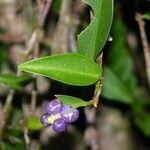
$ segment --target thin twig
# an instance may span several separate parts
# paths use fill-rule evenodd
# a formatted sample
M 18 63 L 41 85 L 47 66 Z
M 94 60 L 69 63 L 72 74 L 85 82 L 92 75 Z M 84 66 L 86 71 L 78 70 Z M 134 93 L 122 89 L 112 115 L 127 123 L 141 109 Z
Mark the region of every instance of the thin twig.
M 6 101 L 2 110 L 0 114 L 1 121 L 0 126 L 0 139 L 1 141 L 7 124 L 8 119 L 11 109 L 15 91 L 14 90 L 10 90 L 6 98 Z M 39 29 L 34 31 L 32 36 L 33 37 L 31 37 L 29 46 L 27 50 L 26 58 L 25 59 L 27 60 L 30 54 L 34 48 L 35 47 L 36 49 L 34 57 L 38 57 L 39 49 L 39 45 L 43 37 L 43 31 L 42 33 Z M 38 25 L 39 26 L 43 26 L 48 12 L 49 8 L 51 4 L 52 0 L 47 0 L 39 16 Z M 34 89 L 33 91 L 32 94 L 32 100 L 31 104 L 32 106 L 32 110 L 34 110 L 35 109 L 37 93 Z M 28 132 L 27 128 L 24 128 L 24 133 L 26 144 L 28 145 L 30 141 L 28 136 Z M 4 36 L 0 39 L 2 40 L 6 40 L 4 41 L 9 42 L 10 40 L 8 39 L 14 39 L 14 36 Z M 20 38 L 16 37 L 15 40 L 16 44 L 18 42 L 20 42 Z M 20 75 L 20 71 L 18 69 L 17 74 L 18 77 Z M 22 42 L 22 37 L 21 40 Z M 37 42 L 38 40 L 38 44 Z
M 31 114 L 34 115 L 36 107 L 37 99 L 37 92 L 38 94 L 37 90 L 35 90 L 33 89 L 31 93 Z
M 44 33 L 42 28 L 45 22 L 46 17 L 48 13 L 52 0 L 45 1 L 45 3 L 43 7 L 41 5 L 41 0 L 37 0 L 37 2 L 39 6 L 40 11 L 38 19 L 37 24 L 38 27 L 36 28 L 28 42 L 28 45 L 26 58 L 29 58 L 30 54 L 32 54 L 32 58 L 38 58 L 39 54 L 39 50 L 40 44 L 42 41 Z M 31 104 L 30 106 L 31 112 L 30 114 L 34 115 L 35 113 L 36 106 L 37 100 L 37 96 L 38 94 L 36 81 L 37 79 L 35 75 L 33 75 L 34 80 L 33 84 L 33 88 L 31 92 Z M 23 128 L 25 142 L 26 144 L 26 149 L 30 149 L 30 145 L 32 141 L 31 141 L 28 133 L 28 129 L 26 125 L 26 118 L 24 118 L 21 123 Z
M 23 129 L 25 142 L 26 144 L 26 149 L 28 150 L 29 148 L 30 143 L 30 139 L 28 133 L 28 128 L 27 128 L 25 120 L 24 119 L 20 121 L 20 123 Z
M 8 94 L 7 93 L 6 101 L 2 110 L 0 113 L 0 117 L 1 121 L 0 126 L 0 140 L 2 140 L 5 129 L 7 125 L 7 123 L 10 113 L 12 106 L 12 102 L 14 97 L 15 91 L 14 90 L 10 90 Z M 19 70 L 17 70 L 16 76 L 20 76 L 21 75 L 21 71 Z
M 95 88 L 93 99 L 93 103 L 94 107 L 97 107 L 99 100 L 100 95 L 101 93 L 103 82 L 103 78 L 100 78 L 98 82 L 96 83 Z M 97 58 L 97 60 L 96 61 L 100 68 L 101 70 L 102 68 L 102 63 L 103 53 L 101 53 Z
M 7 43 L 20 43 L 24 41 L 24 37 L 20 34 L 17 34 L 17 35 L 5 33 L 6 34 L 1 34 L 0 37 L 0 41 Z
M 31 94 L 31 114 L 34 115 L 35 113 L 36 106 L 37 100 L 38 91 L 37 90 L 37 79 L 35 75 L 33 75 L 34 80 L 33 83 L 33 88 Z M 33 56 L 33 58 L 38 58 L 39 54 L 39 48 L 41 40 L 43 39 L 40 39 L 40 42 L 38 39 L 37 42 L 35 44 L 35 48 Z
M 42 28 L 45 22 L 46 17 L 47 15 L 52 2 L 52 0 L 45 0 L 43 3 L 39 0 L 37 1 L 40 9 L 40 11 L 37 23 L 40 28 L 38 28 L 34 31 L 32 36 L 29 42 L 28 54 L 31 54 L 29 53 L 33 52 L 33 57 L 31 58 L 35 58 L 34 59 L 39 57 L 40 44 L 42 41 L 44 33 Z M 34 83 L 33 88 L 31 94 L 31 114 L 33 115 L 35 112 L 37 97 L 38 94 L 37 89 L 36 80 L 37 80 L 36 76 L 33 75 L 34 80 L 35 78 L 33 85 Z
M 0 127 L 0 140 L 2 139 L 4 132 L 4 131 L 6 127 L 9 115 L 11 110 L 12 104 L 12 103 L 14 96 L 15 91 L 14 90 L 10 90 L 7 96 L 5 104 L 1 112 L 0 116 L 1 120 Z M 42 30 L 36 30 L 36 32 L 34 32 L 30 40 L 29 48 L 27 50 L 26 57 L 25 55 L 25 60 L 27 60 L 32 52 L 32 50 L 33 50 L 37 40 L 38 42 L 40 38 L 41 40 L 42 38 L 41 33 L 40 31 Z M 33 105 L 33 104 L 36 105 L 36 99 L 35 95 L 33 99 L 32 97 L 33 102 L 32 102 L 32 108 L 36 107 L 34 106 Z M 20 72 L 21 74 L 20 70 L 17 70 L 17 76 L 20 76 Z M 36 56 L 37 54 L 39 52 L 36 52 Z
M 52 2 L 52 0 L 47 0 L 43 2 L 45 2 L 43 8 L 41 5 L 41 0 L 37 0 L 40 10 L 39 17 L 37 22 L 37 26 L 38 26 L 33 33 L 28 43 L 27 54 L 26 58 L 29 58 L 30 54 L 32 54 L 32 58 L 34 58 L 34 59 L 39 57 L 39 49 L 41 42 L 42 42 L 44 33 L 42 28 L 45 22 L 46 17 L 48 13 L 50 6 Z M 34 80 L 35 79 L 33 83 L 33 88 L 31 94 L 31 103 L 30 107 L 31 111 L 31 114 L 34 115 L 36 107 L 38 91 L 37 90 L 37 86 L 36 81 L 37 79 L 35 75 L 33 75 Z M 30 143 L 33 141 L 31 141 L 28 133 L 28 129 L 26 125 L 26 119 L 25 117 L 22 121 L 22 125 L 24 134 L 24 137 L 26 145 L 26 149 L 30 149 Z
M 100 79 L 97 83 L 95 87 L 94 95 L 93 100 L 94 107 L 97 107 L 99 101 L 100 93 L 101 95 L 101 90 L 103 83 L 103 79 Z
M 38 19 L 38 25 L 41 27 L 43 27 L 44 24 L 48 13 L 49 11 L 49 9 L 52 3 L 52 0 L 48 0 L 40 1 L 42 0 L 37 0 L 37 1 L 39 8 L 40 11 Z
M 4 133 L 4 131 L 5 130 L 7 123 L 8 119 L 12 105 L 12 103 L 14 96 L 14 90 L 10 90 L 6 98 L 6 101 L 4 106 L 1 112 L 0 116 L 1 120 L 0 127 L 0 139 L 1 141 Z
M 145 23 L 142 17 L 142 14 L 138 13 L 136 13 L 136 21 L 138 22 L 140 33 L 143 46 L 144 55 L 145 59 L 146 69 L 149 85 L 150 88 L 150 49 L 147 38 L 145 28 Z
M 71 0 L 63 0 L 61 6 L 59 17 L 59 19 L 57 25 L 55 29 L 52 45 L 51 52 L 52 54 L 67 53 L 69 50 L 70 52 L 70 43 L 69 38 L 70 32 L 73 26 L 73 22 L 72 9 L 73 1 Z
M 37 48 L 39 51 L 39 45 L 43 38 L 43 30 L 40 28 L 36 28 L 34 32 L 32 33 L 31 37 L 28 41 L 27 43 L 26 56 L 25 61 L 29 56 L 29 55 L 35 51 L 36 51 L 37 54 Z

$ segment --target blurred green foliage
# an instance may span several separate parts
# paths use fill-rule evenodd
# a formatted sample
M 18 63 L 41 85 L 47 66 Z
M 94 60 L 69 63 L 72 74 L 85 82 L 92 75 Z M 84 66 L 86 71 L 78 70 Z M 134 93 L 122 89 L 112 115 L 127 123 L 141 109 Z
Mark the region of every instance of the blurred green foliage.
M 6 61 L 7 61 L 6 52 L 6 47 L 7 49 L 6 45 L 0 42 L 0 70 L 1 72 L 1 67 L 3 62 Z
M 63 1 L 59 0 L 55 0 L 54 2 L 53 9 L 54 7 L 54 12 L 59 15 L 59 13 L 61 6 L 61 2 Z
M 134 66 L 132 58 L 130 55 L 129 50 L 126 44 L 126 36 L 128 29 L 121 19 L 119 15 L 115 13 L 114 23 L 112 29 L 112 33 L 113 41 L 110 47 L 107 58 L 108 62 L 107 61 L 107 66 L 104 67 L 104 84 L 102 92 L 102 95 L 109 100 L 113 102 L 119 102 L 125 104 L 127 104 L 131 109 L 133 114 L 132 115 L 134 122 L 137 126 L 146 136 L 150 136 L 150 114 L 145 108 L 147 105 L 149 108 L 150 104 L 149 97 L 146 95 L 142 88 L 138 86 L 137 81 L 138 80 L 136 76 L 133 72 L 134 72 Z
M 137 88 L 136 82 L 136 78 L 133 73 L 133 65 L 132 60 L 130 56 L 125 42 L 126 38 L 126 30 L 127 30 L 121 19 L 116 15 L 114 19 L 114 23 L 112 29 L 112 33 L 113 41 L 110 47 L 108 55 L 108 60 L 107 67 L 104 68 L 104 77 L 105 81 L 104 84 L 103 91 L 102 95 L 107 98 L 125 103 L 132 103 L 134 100 L 134 93 Z
M 28 129 L 33 130 L 39 130 L 43 128 L 43 125 L 41 124 L 38 116 L 36 117 L 37 116 L 34 116 L 27 118 L 27 125 Z
M 143 16 L 144 19 L 150 20 L 150 12 L 145 14 Z
M 7 85 L 9 88 L 16 89 L 16 90 L 21 88 L 22 87 L 23 87 L 28 84 L 28 83 L 32 81 L 32 77 L 28 75 L 27 77 L 27 75 L 17 76 L 14 74 L 1 74 L 0 77 L 0 82 L 1 82 Z
M 150 106 L 150 99 L 148 95 L 145 90 L 148 87 L 142 87 L 137 84 L 139 79 L 134 73 L 134 66 L 132 58 L 130 55 L 126 42 L 126 34 L 129 30 L 125 23 L 121 18 L 121 15 L 118 15 L 119 10 L 120 9 L 116 8 L 116 13 L 114 18 L 112 30 L 111 35 L 113 37 L 113 41 L 110 45 L 110 47 L 106 53 L 108 54 L 107 59 L 107 63 L 104 68 L 104 84 L 102 94 L 106 101 L 111 101 L 110 105 L 112 104 L 121 103 L 125 107 L 129 107 L 130 116 L 128 116 L 140 130 L 145 136 L 150 137 L 150 114 L 149 110 Z M 20 122 L 24 117 L 22 108 L 19 102 L 15 100 L 9 119 L 3 142 L 0 143 L 0 150 L 12 150 L 12 148 L 15 150 L 26 150 L 23 132 Z M 5 75 L 0 75 L 0 79 L 2 81 L 11 88 L 20 87 L 26 78 L 21 78 L 19 79 L 15 76 L 8 75 L 4 76 Z M 5 63 L 10 63 L 8 59 L 9 52 L 8 51 L 8 46 L 0 42 L 0 74 L 1 74 L 3 68 Z M 42 127 L 37 116 L 33 116 L 26 119 L 27 127 L 35 132 L 37 130 L 41 130 Z M 60 10 L 61 6 L 61 0 L 55 0 L 53 5 L 55 14 L 59 15 Z M 150 14 L 146 12 L 143 16 L 144 19 L 150 20 Z M 40 150 L 40 142 L 35 149 Z M 4 30 L 0 29 L 0 34 L 5 32 Z M 5 102 L 0 99 L 0 105 Z M 82 24 L 89 24 L 86 22 L 82 22 Z M 23 100 L 23 97 L 19 98 L 19 100 Z M 80 102 L 84 105 L 86 102 Z M 35 21 L 33 19 L 33 24 Z M 11 64 L 12 66 L 15 64 Z M 20 102 L 23 103 L 23 101 Z

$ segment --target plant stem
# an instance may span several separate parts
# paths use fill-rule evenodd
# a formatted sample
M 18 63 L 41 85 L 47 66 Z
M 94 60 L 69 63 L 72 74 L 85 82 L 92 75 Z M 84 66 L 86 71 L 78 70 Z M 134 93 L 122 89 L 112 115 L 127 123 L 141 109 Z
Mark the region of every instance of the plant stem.
M 30 138 L 28 134 L 28 128 L 27 128 L 25 120 L 24 119 L 20 121 L 20 123 L 23 129 L 24 137 L 26 145 L 26 149 L 28 150 L 29 148 L 30 142 Z
M 138 13 L 136 13 L 136 21 L 138 22 L 140 33 L 141 39 L 142 41 L 144 54 L 146 67 L 147 76 L 149 84 L 149 88 L 150 86 L 150 49 L 147 38 L 145 28 L 145 22 L 143 20 L 142 14 Z
M 14 96 L 14 90 L 10 90 L 6 98 L 6 101 L 4 106 L 1 112 L 0 116 L 1 120 L 0 127 L 0 139 L 1 141 L 4 133 L 4 131 L 5 130 L 7 123 L 8 119 L 12 105 L 12 103 Z
M 6 100 L 6 101 L 1 112 L 0 113 L 0 117 L 1 121 L 0 126 L 0 140 L 2 140 L 5 129 L 7 125 L 7 123 L 9 116 L 12 106 L 12 102 L 14 97 L 15 91 L 11 89 L 11 91 L 10 89 L 7 95 Z M 17 70 L 16 76 L 20 76 L 21 75 L 21 71 Z
M 51 5 L 53 0 L 47 0 L 41 1 L 43 0 L 37 0 L 37 1 L 39 8 L 40 12 L 38 18 L 38 25 L 41 27 L 43 27 L 48 13 L 49 11 L 49 9 Z
M 97 107 L 99 100 L 99 98 L 100 96 L 103 83 L 103 78 L 100 78 L 102 79 L 98 79 L 100 80 L 96 83 L 95 88 L 93 99 L 93 103 L 94 107 Z M 102 66 L 102 61 L 103 53 L 102 53 L 97 57 L 96 61 L 98 65 L 99 64 L 101 70 Z
M 33 89 L 31 93 L 31 114 L 34 115 L 36 107 L 37 97 L 37 92 L 38 94 L 37 90 Z
M 97 107 L 99 101 L 99 97 L 101 92 L 101 90 L 103 83 L 103 79 L 100 79 L 96 84 L 94 93 L 93 102 L 94 107 Z

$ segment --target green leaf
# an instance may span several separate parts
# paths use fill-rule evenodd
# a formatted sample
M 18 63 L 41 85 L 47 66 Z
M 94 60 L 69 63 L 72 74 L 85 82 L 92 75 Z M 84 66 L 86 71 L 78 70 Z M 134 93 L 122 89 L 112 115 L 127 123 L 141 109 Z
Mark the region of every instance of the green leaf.
M 33 130 L 39 130 L 43 127 L 39 120 L 39 117 L 29 117 L 27 120 L 27 125 L 28 129 Z
M 93 61 L 82 55 L 78 54 L 62 54 L 60 55 L 56 55 L 44 57 L 26 62 L 20 65 L 18 67 L 24 71 L 41 75 L 60 81 L 67 84 L 73 85 L 77 85 L 81 86 L 88 85 L 95 83 L 101 76 L 101 68 Z
M 127 103 L 132 103 L 134 99 L 133 98 L 130 92 L 126 87 L 126 85 L 122 80 L 117 77 L 117 76 L 110 68 L 106 67 L 104 69 L 104 85 L 102 91 L 102 95 L 107 98 L 111 100 L 122 101 L 120 102 Z
M 14 150 L 26 150 L 26 146 L 24 142 L 23 142 L 19 144 L 12 144 L 14 145 L 10 144 L 10 142 L 8 143 L 3 143 L 3 146 L 1 150 L 12 150 L 12 146 Z M 21 139 L 22 141 L 24 140 L 22 139 Z
M 0 82 L 1 82 L 5 84 L 10 88 L 17 89 L 22 88 L 20 87 L 24 86 L 29 83 L 32 79 L 30 76 L 22 75 L 24 76 L 19 76 L 19 77 L 15 75 L 11 74 L 1 74 L 0 77 Z
M 62 101 L 65 105 L 70 105 L 72 107 L 76 108 L 86 106 L 94 104 L 93 103 L 93 101 L 87 101 L 89 102 L 83 101 L 83 100 L 76 97 L 65 95 L 55 95 L 58 99 Z
M 124 35 L 126 35 L 127 29 L 127 27 L 123 23 L 120 17 L 120 15 L 119 13 L 117 17 L 117 14 L 114 18 L 114 23 L 112 27 L 112 31 L 113 41 L 109 50 L 108 57 L 107 59 L 109 60 L 108 66 L 113 70 L 118 77 L 119 78 L 123 80 L 127 85 L 128 83 L 128 87 L 132 88 L 132 86 L 135 86 L 135 77 L 133 73 L 133 62 L 128 49 L 127 47 L 126 40 L 125 36 L 121 36 Z
M 3 62 L 7 62 L 7 60 L 6 49 L 7 49 L 6 45 L 3 45 L 5 44 L 0 43 L 0 69 L 1 71 L 1 66 Z
M 78 39 L 79 49 L 81 54 L 85 55 L 90 58 L 95 59 L 100 52 L 104 46 L 106 42 L 109 35 L 110 30 L 112 22 L 113 14 L 113 0 L 83 0 L 83 2 L 84 2 L 91 6 L 94 12 L 94 17 L 90 24 L 89 25 L 84 31 L 79 34 Z
M 108 98 L 108 100 L 119 101 L 119 102 L 128 103 L 132 103 L 135 98 L 135 91 L 137 91 L 136 77 L 134 76 L 133 71 L 133 62 L 126 45 L 126 37 L 121 35 L 126 35 L 127 28 L 126 27 L 123 23 L 120 17 L 120 14 L 115 13 L 114 22 L 113 26 L 112 27 L 112 33 L 113 41 L 111 47 L 110 47 L 108 55 L 106 59 L 107 61 L 107 66 L 104 70 L 104 87 L 102 93 L 104 97 Z
M 62 0 L 55 0 L 53 6 L 54 10 L 57 15 L 59 15 L 59 13 L 61 6 Z
M 150 12 L 145 14 L 143 16 L 144 19 L 150 20 Z
M 140 114 L 136 115 L 134 119 L 135 123 L 140 130 L 147 136 L 150 136 L 150 114 L 145 112 L 141 112 Z

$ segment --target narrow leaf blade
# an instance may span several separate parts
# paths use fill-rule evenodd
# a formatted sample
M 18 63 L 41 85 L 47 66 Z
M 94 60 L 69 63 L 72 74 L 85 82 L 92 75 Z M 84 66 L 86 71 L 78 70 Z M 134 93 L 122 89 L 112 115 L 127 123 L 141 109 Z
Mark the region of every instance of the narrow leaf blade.
M 33 130 L 39 130 L 43 127 L 41 123 L 40 122 L 38 117 L 29 117 L 27 120 L 27 125 L 28 129 Z
M 109 35 L 110 30 L 112 22 L 113 14 L 113 0 L 83 0 L 83 2 L 84 2 L 91 6 L 94 12 L 94 17 L 90 24 L 89 25 L 84 31 L 80 33 L 78 37 L 78 41 L 80 53 L 87 56 L 87 57 L 95 59 L 100 52 L 104 46 L 106 42 Z
M 132 95 L 128 89 L 127 90 L 126 86 L 122 80 L 118 78 L 114 72 L 110 68 L 106 67 L 104 69 L 104 84 L 102 92 L 102 95 L 107 98 L 111 100 L 114 100 L 129 104 L 130 103 L 132 103 L 134 99 Z
M 145 14 L 143 16 L 144 19 L 150 20 L 150 12 L 149 12 Z
M 112 44 L 106 59 L 110 61 L 107 62 L 107 67 L 104 67 L 104 83 L 102 95 L 108 99 L 108 100 L 122 102 L 120 103 L 132 104 L 136 96 L 135 94 L 137 90 L 138 91 L 136 78 L 134 74 L 133 73 L 134 68 L 133 66 L 133 62 L 128 49 L 126 45 L 126 40 L 124 36 L 121 35 L 126 35 L 127 31 L 127 28 L 121 19 L 119 11 L 116 11 L 115 14 L 114 19 L 114 23 L 112 27 L 112 34 L 111 32 L 112 37 L 116 37 L 113 40 Z
M 48 77 L 67 84 L 73 85 L 77 85 L 81 86 L 88 85 L 95 83 L 101 76 L 101 68 L 93 61 L 82 55 L 78 54 L 59 54 L 61 55 L 57 55 L 49 56 L 45 57 L 29 61 L 20 65 L 18 67 L 24 71 L 41 75 Z
M 134 121 L 137 126 L 146 136 L 150 137 L 150 114 L 147 112 L 142 111 L 142 112 L 134 117 Z
M 5 84 L 9 87 L 14 89 L 18 89 L 25 85 L 29 83 L 32 79 L 30 76 L 23 75 L 18 77 L 16 75 L 12 74 L 1 74 L 0 77 L 0 82 L 4 83 Z
M 63 102 L 63 104 L 67 105 L 71 105 L 69 106 L 76 108 L 86 106 L 94 104 L 93 103 L 93 101 L 87 101 L 89 102 L 85 101 L 84 101 L 81 99 L 76 97 L 65 95 L 55 95 L 57 98 Z

